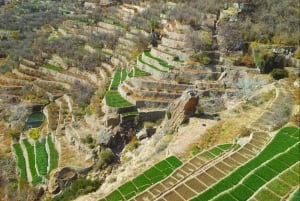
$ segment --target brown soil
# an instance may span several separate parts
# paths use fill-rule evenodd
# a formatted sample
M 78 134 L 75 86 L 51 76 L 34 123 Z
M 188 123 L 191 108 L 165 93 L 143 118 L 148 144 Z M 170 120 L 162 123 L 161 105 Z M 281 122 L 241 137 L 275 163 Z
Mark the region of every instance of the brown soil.
M 183 184 L 181 185 L 174 190 L 179 194 L 186 200 L 187 200 L 196 195 L 196 193 L 194 192 L 188 187 Z
M 224 177 L 225 175 L 225 174 L 218 170 L 214 167 L 211 168 L 206 171 L 207 175 L 208 174 L 212 177 L 216 179 L 217 180 L 218 180 Z
M 205 173 L 202 174 L 198 176 L 197 175 L 197 179 L 198 179 L 205 184 L 205 185 L 210 186 L 215 183 L 217 182 L 217 181 L 207 174 Z
M 230 157 L 233 159 L 242 163 L 244 163 L 248 161 L 248 157 L 247 159 L 246 157 L 241 155 L 237 153 L 235 153 Z
M 228 173 L 232 171 L 234 168 L 230 166 L 225 164 L 226 163 L 221 162 L 219 163 L 214 167 L 216 167 L 221 170 Z
M 186 165 L 185 163 L 181 169 L 182 170 L 187 173 L 191 173 L 197 169 L 197 168 L 189 163 L 186 163 Z
M 198 168 L 202 167 L 205 163 L 204 161 L 197 157 L 193 158 L 193 159 L 189 161 L 189 163 L 197 167 Z
M 180 198 L 180 196 L 175 192 L 173 191 L 168 194 L 164 196 L 165 200 L 170 201 L 186 201 L 184 199 Z
M 185 184 L 199 193 L 205 190 L 206 188 L 206 186 L 204 185 L 195 178 L 193 179 L 192 179 L 186 182 Z

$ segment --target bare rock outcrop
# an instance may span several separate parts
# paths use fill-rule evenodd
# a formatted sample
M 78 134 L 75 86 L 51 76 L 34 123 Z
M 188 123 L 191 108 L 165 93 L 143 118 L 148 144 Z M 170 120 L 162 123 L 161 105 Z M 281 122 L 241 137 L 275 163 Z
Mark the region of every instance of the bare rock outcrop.
M 195 113 L 199 100 L 199 95 L 200 95 L 199 91 L 195 90 L 186 90 L 182 95 L 182 96 L 169 106 L 166 115 L 167 120 L 165 121 L 164 122 L 162 126 L 164 131 L 168 132 L 173 131 L 178 129 L 179 125 L 180 125 L 185 122 Z

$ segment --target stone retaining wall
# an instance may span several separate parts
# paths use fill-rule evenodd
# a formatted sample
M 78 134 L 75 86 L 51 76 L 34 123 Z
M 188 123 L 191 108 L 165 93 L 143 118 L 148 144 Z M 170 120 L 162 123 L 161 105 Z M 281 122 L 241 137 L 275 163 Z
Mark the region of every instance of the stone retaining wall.
M 158 110 L 156 111 L 150 111 L 146 112 L 148 111 L 139 112 L 139 121 L 155 121 L 159 119 L 163 119 L 165 116 L 165 110 Z
M 300 68 L 300 59 L 291 58 L 291 62 L 292 66 L 294 66 L 298 68 Z
M 121 30 L 121 28 L 112 24 L 107 23 L 103 22 L 102 23 L 101 21 L 97 23 L 97 25 L 105 29 L 113 31 L 120 30 Z
M 164 102 L 157 100 L 159 101 L 153 100 L 139 100 L 137 101 L 136 102 L 136 107 L 139 108 L 167 108 L 169 106 L 169 102 Z
M 161 41 L 162 45 L 172 48 L 185 48 L 186 44 L 185 46 L 185 42 L 181 41 L 179 41 L 163 37 L 162 37 Z
M 197 80 L 205 80 L 203 79 L 210 80 L 215 80 L 219 77 L 220 73 L 218 72 L 205 72 L 201 73 L 197 72 L 199 73 L 191 72 L 180 72 L 176 75 L 179 77 L 184 80 L 190 80 L 188 81 L 193 82 Z
M 169 90 L 173 90 L 178 89 L 178 91 L 183 91 L 187 89 L 192 87 L 192 85 L 182 84 L 171 83 L 161 82 L 157 82 L 151 81 L 135 78 L 130 78 L 131 83 L 133 84 L 137 87 L 142 88 L 142 87 L 147 88 L 157 88 L 159 86 L 163 89 Z
M 173 56 L 178 56 L 180 60 L 188 60 L 189 58 L 189 53 L 186 53 L 186 50 L 179 49 L 173 48 L 169 48 L 168 46 L 162 45 L 158 45 L 157 49 L 162 51 L 166 53 L 166 54 L 175 55 Z
M 178 59 L 185 59 L 186 57 L 187 56 L 181 57 L 178 56 L 178 55 L 170 53 L 164 52 L 166 51 L 161 51 L 161 50 L 156 48 L 152 48 L 150 53 L 155 57 L 161 58 L 163 60 L 167 61 L 169 64 L 174 66 L 175 67 L 179 68 L 183 66 L 184 66 L 184 64 L 180 62 L 176 61 L 174 61 L 174 57 L 177 56 L 180 58 Z

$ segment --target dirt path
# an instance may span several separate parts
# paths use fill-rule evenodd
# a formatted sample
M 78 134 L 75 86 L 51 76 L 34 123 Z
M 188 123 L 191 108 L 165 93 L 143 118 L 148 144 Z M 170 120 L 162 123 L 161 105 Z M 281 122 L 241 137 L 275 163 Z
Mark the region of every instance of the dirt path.
M 171 155 L 175 155 L 181 158 L 185 156 L 189 152 L 192 145 L 198 142 L 201 136 L 206 130 L 207 128 L 211 127 L 217 123 L 217 121 L 215 120 L 203 119 L 195 118 L 191 118 L 189 124 L 185 126 L 180 127 L 177 134 L 174 137 L 168 148 L 168 153 Z

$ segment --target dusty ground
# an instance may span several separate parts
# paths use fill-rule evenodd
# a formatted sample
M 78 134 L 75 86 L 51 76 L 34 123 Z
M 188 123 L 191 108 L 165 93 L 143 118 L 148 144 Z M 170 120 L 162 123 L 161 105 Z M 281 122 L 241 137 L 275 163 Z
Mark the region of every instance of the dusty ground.
M 185 158 L 188 154 L 190 150 L 191 146 L 198 142 L 199 142 L 200 136 L 205 132 L 207 128 L 211 127 L 217 123 L 217 121 L 216 120 L 204 119 L 195 118 L 191 118 L 189 124 L 185 126 L 181 126 L 178 131 L 178 132 L 174 137 L 168 148 L 168 153 L 171 155 L 175 155 L 181 158 Z

